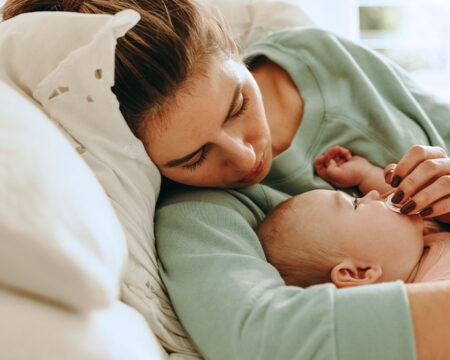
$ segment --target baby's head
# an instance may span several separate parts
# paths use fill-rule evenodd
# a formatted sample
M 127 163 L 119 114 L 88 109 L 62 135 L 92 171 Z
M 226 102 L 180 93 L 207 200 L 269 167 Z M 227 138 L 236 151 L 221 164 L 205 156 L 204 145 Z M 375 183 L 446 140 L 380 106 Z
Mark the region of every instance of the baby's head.
M 303 287 L 331 281 L 339 287 L 353 286 L 386 281 L 402 280 L 407 281 L 423 253 L 423 219 L 419 216 L 407 216 L 396 213 L 388 209 L 377 191 L 372 191 L 357 200 L 341 191 L 321 190 L 314 190 L 293 197 L 283 202 L 270 212 L 257 231 L 268 261 L 277 268 L 287 285 L 295 285 Z

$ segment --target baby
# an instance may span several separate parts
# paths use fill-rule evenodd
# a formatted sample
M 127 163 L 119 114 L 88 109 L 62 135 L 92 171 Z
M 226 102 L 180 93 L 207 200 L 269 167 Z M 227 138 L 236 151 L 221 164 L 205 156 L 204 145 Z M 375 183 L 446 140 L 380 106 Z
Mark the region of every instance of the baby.
M 393 188 L 385 184 L 383 170 L 371 164 L 364 157 L 352 156 L 348 150 L 341 147 L 335 147 L 328 150 L 325 155 L 316 160 L 315 167 L 320 176 L 335 186 L 344 187 L 359 186 L 360 191 L 367 194 L 361 198 L 352 197 L 342 191 L 322 190 L 314 190 L 288 199 L 272 210 L 258 228 L 257 232 L 268 261 L 278 269 L 286 284 L 304 287 L 332 281 L 337 287 L 344 287 L 398 280 L 406 282 L 417 282 L 450 279 L 450 233 L 440 232 L 436 224 L 429 220 L 425 220 L 419 215 L 403 215 L 390 209 L 386 203 L 386 198 L 379 193 Z M 376 189 L 367 192 L 369 188 Z

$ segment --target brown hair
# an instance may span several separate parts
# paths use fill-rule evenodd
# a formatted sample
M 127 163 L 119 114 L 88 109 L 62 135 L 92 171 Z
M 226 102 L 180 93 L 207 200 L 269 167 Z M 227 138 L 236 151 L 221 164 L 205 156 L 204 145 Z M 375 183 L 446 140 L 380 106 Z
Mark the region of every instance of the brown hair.
M 176 97 L 180 88 L 185 87 L 191 76 L 206 65 L 213 54 L 233 55 L 229 36 L 222 23 L 203 7 L 192 0 L 7 0 L 2 9 L 2 17 L 6 20 L 22 13 L 38 11 L 68 11 L 92 14 L 114 14 L 125 9 L 135 9 L 142 18 L 135 27 L 129 30 L 125 36 L 118 39 L 115 62 L 115 84 L 112 89 L 119 101 L 121 111 L 131 130 L 137 135 L 143 124 L 143 120 L 163 114 L 165 106 Z
M 267 261 L 276 268 L 287 285 L 306 287 L 317 284 L 331 282 L 331 271 L 335 265 L 339 263 L 344 255 L 334 241 L 324 241 L 322 232 L 315 230 L 325 225 L 310 221 L 308 204 L 301 203 L 301 207 L 294 203 L 301 200 L 302 195 L 297 195 L 281 203 L 270 212 L 256 230 L 258 236 L 266 256 Z

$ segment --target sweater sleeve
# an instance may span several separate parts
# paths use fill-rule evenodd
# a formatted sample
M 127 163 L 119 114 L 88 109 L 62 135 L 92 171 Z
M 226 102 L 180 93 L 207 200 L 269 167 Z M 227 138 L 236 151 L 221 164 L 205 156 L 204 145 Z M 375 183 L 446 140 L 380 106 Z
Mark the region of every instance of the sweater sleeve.
M 389 59 L 371 50 L 351 41 L 340 38 L 327 32 L 319 31 L 321 34 L 322 42 L 329 45 L 334 41 L 343 47 L 352 57 L 379 90 L 400 109 L 419 122 L 429 137 L 431 144 L 442 147 L 450 152 L 450 103 L 440 98 L 431 92 L 422 87 L 412 78 L 411 74 Z M 397 78 L 396 82 L 391 80 L 387 81 L 387 77 Z M 383 82 L 390 85 L 384 88 L 381 84 Z
M 392 66 L 411 94 L 429 118 L 442 138 L 445 144 L 447 153 L 450 153 L 450 103 L 440 98 L 431 92 L 420 86 L 411 76 L 411 75 L 399 66 L 394 63 Z
M 327 359 L 357 360 L 364 359 L 415 359 L 415 347 L 407 297 L 403 283 L 399 282 L 357 287 L 345 290 L 338 290 L 331 284 L 316 285 L 305 289 L 285 285 L 275 268 L 266 262 L 263 251 L 252 228 L 260 219 L 262 212 L 254 203 L 244 197 L 238 197 L 223 191 L 208 191 L 186 194 L 161 204 L 157 212 L 155 229 L 160 260 L 160 270 L 176 312 L 198 350 L 208 359 L 244 360 L 255 359 Z

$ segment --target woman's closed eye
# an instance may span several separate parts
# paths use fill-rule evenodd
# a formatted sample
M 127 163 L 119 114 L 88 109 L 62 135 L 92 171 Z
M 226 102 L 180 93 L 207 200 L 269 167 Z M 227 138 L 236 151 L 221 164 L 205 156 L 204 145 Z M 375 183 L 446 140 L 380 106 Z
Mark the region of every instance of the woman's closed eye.
M 241 105 L 241 106 L 237 112 L 233 114 L 230 118 L 235 119 L 233 118 L 237 118 L 243 115 L 247 109 L 248 107 L 249 98 L 247 96 L 243 95 L 242 94 L 243 99 Z
M 183 165 L 183 168 L 185 168 L 191 171 L 193 171 L 197 169 L 197 167 L 201 165 L 206 159 L 206 158 L 208 151 L 206 145 L 202 148 L 200 155 L 200 157 L 195 162 L 191 164 Z
M 207 145 L 205 145 L 202 150 L 200 156 L 198 160 L 191 164 L 183 165 L 183 168 L 185 168 L 191 171 L 195 171 L 198 167 L 202 165 L 202 163 L 206 160 L 208 152 L 207 147 Z M 241 106 L 237 112 L 230 116 L 230 119 L 233 119 L 238 118 L 244 114 L 248 107 L 249 99 L 246 95 L 242 95 L 242 101 Z

